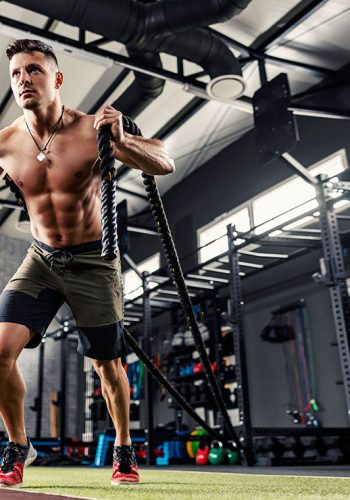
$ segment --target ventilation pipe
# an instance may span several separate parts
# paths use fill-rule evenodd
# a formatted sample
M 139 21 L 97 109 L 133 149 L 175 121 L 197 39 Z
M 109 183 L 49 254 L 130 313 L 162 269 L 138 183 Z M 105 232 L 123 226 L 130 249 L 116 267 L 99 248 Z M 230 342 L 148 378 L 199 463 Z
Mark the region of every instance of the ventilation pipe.
M 224 101 L 229 101 L 237 98 L 242 95 L 245 89 L 245 83 L 243 79 L 239 63 L 230 50 L 216 35 L 204 29 L 197 29 L 190 31 L 177 34 L 161 39 L 156 38 L 152 40 L 147 40 L 140 47 L 155 52 L 164 52 L 194 62 L 203 68 L 211 78 L 206 88 L 208 95 L 213 98 Z
M 249 4 L 251 0 L 192 0 L 189 4 L 189 0 L 163 0 L 145 4 L 141 1 L 135 0 L 108 0 L 72 0 L 68 2 L 53 0 L 11 0 L 9 2 L 74 26 L 78 26 L 82 29 L 98 33 L 112 40 L 116 40 L 127 45 L 136 47 L 145 40 L 155 37 L 161 37 L 203 26 L 225 21 L 238 14 Z
M 165 83 L 163 79 L 151 76 L 140 72 L 134 71 L 135 79 L 131 85 L 127 89 L 117 100 L 112 103 L 114 107 L 123 113 L 134 119 L 156 98 L 162 93 Z M 143 64 L 147 64 L 153 67 L 162 67 L 159 54 L 148 52 L 141 53 L 130 48 L 128 51 L 129 55 L 135 63 L 141 62 Z
M 212 78 L 207 87 L 207 91 L 210 96 L 228 102 L 237 98 L 244 92 L 245 87 L 238 62 L 231 52 L 217 36 L 195 28 L 225 21 L 238 14 L 249 4 L 251 0 L 194 0 L 189 4 L 188 0 L 161 0 L 146 4 L 137 0 L 118 0 L 118 6 L 114 0 L 73 0 L 69 2 L 57 2 L 57 0 L 10 0 L 9 2 L 58 20 L 101 35 L 111 40 L 116 40 L 136 50 L 158 51 L 153 47 L 158 47 L 159 51 L 166 51 L 184 59 L 207 65 L 205 69 Z M 225 57 L 221 68 L 221 56 Z M 232 62 L 228 64 L 229 57 Z

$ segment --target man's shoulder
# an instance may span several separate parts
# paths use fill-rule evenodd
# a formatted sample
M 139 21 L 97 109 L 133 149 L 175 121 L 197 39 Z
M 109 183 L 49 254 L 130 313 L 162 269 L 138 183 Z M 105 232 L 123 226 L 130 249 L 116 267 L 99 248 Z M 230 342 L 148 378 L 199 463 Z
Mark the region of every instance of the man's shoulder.
M 79 110 L 75 109 L 65 109 L 65 113 L 67 113 L 72 123 L 76 123 L 83 122 L 81 123 L 88 122 L 92 122 L 94 117 Z
M 23 116 L 20 116 L 9 125 L 0 130 L 0 160 L 11 150 L 16 142 L 17 134 L 20 133 L 20 130 L 23 123 Z M 0 181 L 3 176 L 2 172 L 0 172 Z
M 0 151 L 2 151 L 4 147 L 8 140 L 12 138 L 18 131 L 18 125 L 16 124 L 17 120 L 10 125 L 0 130 Z
M 73 109 L 65 109 L 68 117 L 69 125 L 66 120 L 66 125 L 73 131 L 79 131 L 79 133 L 88 134 L 92 133 L 94 131 L 93 126 L 94 117 L 83 112 L 79 110 Z

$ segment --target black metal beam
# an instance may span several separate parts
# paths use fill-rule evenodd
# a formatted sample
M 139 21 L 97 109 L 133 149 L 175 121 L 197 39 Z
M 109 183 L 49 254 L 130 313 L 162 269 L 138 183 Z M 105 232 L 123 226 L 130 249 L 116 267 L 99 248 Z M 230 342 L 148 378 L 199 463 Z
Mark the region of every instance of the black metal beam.
M 110 96 L 115 90 L 125 79 L 128 75 L 129 75 L 130 71 L 129 69 L 123 69 L 115 78 L 107 88 L 102 94 L 100 97 L 90 109 L 87 114 L 95 114 L 100 107 L 108 100 Z
M 50 30 L 52 26 L 53 26 L 56 21 L 55 19 L 50 18 L 49 17 L 44 25 L 43 29 L 48 30 Z
M 95 45 L 83 43 L 79 41 L 54 33 L 44 29 L 33 26 L 0 15 L 0 23 L 11 28 L 15 29 L 18 35 L 18 30 L 23 32 L 23 36 L 28 36 L 28 33 L 48 40 L 63 45 L 63 52 L 70 54 L 78 53 L 81 51 L 106 61 L 117 64 L 127 69 L 136 71 L 181 85 L 187 84 L 191 84 L 191 88 L 199 93 L 205 92 L 206 85 L 202 82 L 198 81 L 194 82 L 191 77 L 182 76 L 177 73 L 137 62 L 136 64 L 131 58 L 100 48 Z
M 11 100 L 13 95 L 11 87 L 9 88 L 8 88 L 3 98 L 0 103 L 0 115 L 2 114 L 7 106 Z
M 110 42 L 110 40 L 104 37 L 101 37 L 93 41 L 88 43 L 88 45 L 99 46 L 104 44 Z
M 0 199 L 0 206 L 8 208 L 15 209 L 24 210 L 24 208 L 19 205 L 17 201 L 10 200 L 6 199 Z
M 251 46 L 247 46 L 227 36 L 212 28 L 207 29 L 218 37 L 229 46 L 232 48 L 235 48 L 247 53 L 251 57 L 246 60 L 240 60 L 241 64 L 245 64 L 250 63 L 252 58 L 258 61 L 262 60 L 268 62 L 278 64 L 284 66 L 292 66 L 297 67 L 324 75 L 333 75 L 337 72 L 335 70 L 297 61 L 282 58 L 274 56 L 267 54 L 263 51 L 259 51 Z
M 12 208 L 3 208 L 0 213 L 0 227 L 4 224 L 11 214 L 12 214 L 13 210 Z
M 290 10 L 285 16 L 280 19 L 270 28 L 265 32 L 258 36 L 255 41 L 251 44 L 251 48 L 259 52 L 268 50 L 271 46 L 275 44 L 288 33 L 298 26 L 323 6 L 328 0 L 303 0 L 296 5 L 294 9 Z

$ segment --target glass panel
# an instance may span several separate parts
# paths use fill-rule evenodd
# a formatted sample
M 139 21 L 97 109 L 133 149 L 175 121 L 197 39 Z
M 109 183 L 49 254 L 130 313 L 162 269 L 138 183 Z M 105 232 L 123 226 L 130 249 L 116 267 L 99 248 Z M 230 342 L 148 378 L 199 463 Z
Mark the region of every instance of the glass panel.
M 300 177 L 297 177 L 258 197 L 253 203 L 254 222 L 256 226 L 276 217 L 273 221 L 267 222 L 255 230 L 256 234 L 260 234 L 279 225 L 307 212 L 309 210 L 317 207 L 317 203 L 315 199 L 315 189 Z M 331 177 L 336 175 L 345 170 L 344 157 L 340 152 L 325 160 L 320 164 L 310 169 L 310 171 L 313 175 L 326 174 Z M 289 210 L 289 214 L 278 215 Z
M 247 208 L 245 208 L 217 222 L 202 230 L 199 230 L 199 247 L 207 244 L 214 240 L 217 240 L 202 249 L 201 248 L 199 256 L 200 262 L 204 262 L 215 256 L 220 254 L 228 250 L 226 231 L 227 233 L 226 226 L 230 223 L 236 227 L 237 231 L 246 232 L 250 230 L 250 223 L 249 212 Z M 238 239 L 237 243 L 244 241 Z
M 134 270 L 130 269 L 123 274 L 124 282 L 124 287 L 125 299 L 130 300 L 143 294 L 142 285 L 142 281 Z M 158 270 L 160 266 L 160 253 L 158 252 L 147 259 L 136 265 L 141 273 L 144 272 L 152 273 Z M 150 288 L 158 285 L 155 283 L 150 283 Z

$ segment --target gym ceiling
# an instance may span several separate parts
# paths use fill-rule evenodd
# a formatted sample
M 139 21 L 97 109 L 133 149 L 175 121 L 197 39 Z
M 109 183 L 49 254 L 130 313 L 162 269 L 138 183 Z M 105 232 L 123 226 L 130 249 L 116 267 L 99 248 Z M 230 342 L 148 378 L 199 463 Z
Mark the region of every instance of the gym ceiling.
M 56 50 L 65 79 L 62 91 L 62 101 L 66 107 L 74 107 L 91 114 L 104 104 L 114 103 L 123 105 L 125 114 L 132 115 L 145 136 L 162 138 L 177 165 L 176 173 L 157 180 L 162 195 L 222 150 L 253 128 L 252 97 L 265 78 L 270 80 L 282 72 L 287 74 L 294 99 L 298 106 L 307 108 L 324 85 L 338 88 L 338 107 L 349 108 L 348 74 L 347 67 L 350 57 L 350 5 L 348 0 L 224 0 L 216 2 L 212 0 L 159 0 L 155 2 L 123 0 L 117 2 L 110 0 L 103 2 L 110 12 L 104 17 L 103 9 L 96 9 L 99 0 L 44 0 L 0 1 L 0 128 L 7 126 L 21 113 L 11 95 L 8 71 L 8 63 L 5 53 L 6 46 L 16 38 L 39 38 L 51 44 Z M 142 40 L 135 53 L 135 28 L 117 38 L 126 42 L 110 41 L 104 32 L 110 33 L 114 28 L 111 13 L 120 16 L 117 8 L 138 4 L 141 9 L 163 7 L 163 2 L 187 9 L 186 21 L 191 18 L 191 8 L 195 23 L 198 16 L 194 9 L 222 3 L 222 12 L 216 13 L 207 8 L 201 17 L 210 19 L 210 27 L 198 26 L 202 37 L 214 37 L 219 49 L 216 59 L 221 61 L 220 50 L 231 52 L 233 65 L 239 60 L 245 85 L 244 90 L 239 79 L 229 82 L 217 78 L 218 86 L 212 85 L 212 93 L 225 94 L 221 101 L 209 95 L 208 87 L 222 70 L 198 64 L 197 38 L 186 38 L 194 28 L 170 37 L 171 43 L 157 42 L 157 36 L 151 35 L 152 55 L 142 48 Z M 129 215 L 137 213 L 147 205 L 139 172 L 118 165 L 118 171 L 120 192 L 118 202 L 127 199 Z M 0 232 L 19 238 L 30 238 L 29 234 L 16 230 L 19 211 L 3 207 L 0 211 Z M 143 71 L 138 74 L 138 82 L 144 77 L 149 87 L 147 96 L 135 94 L 134 67 Z M 82 29 L 76 22 L 83 7 L 91 10 L 90 21 L 84 24 L 90 29 Z M 67 21 L 67 12 L 73 4 L 76 12 L 70 13 L 69 20 L 74 26 L 52 17 L 53 13 Z M 8 189 L 2 189 L 1 199 L 12 198 Z M 232 90 L 243 94 L 236 99 L 227 97 Z M 225 10 L 229 12 L 235 15 L 225 22 Z M 176 24 L 176 11 L 168 16 Z M 221 18 L 222 22 L 212 23 L 214 18 Z M 93 29 L 94 14 L 97 22 Z M 177 21 L 181 22 L 181 11 Z

